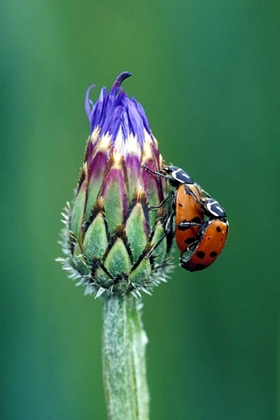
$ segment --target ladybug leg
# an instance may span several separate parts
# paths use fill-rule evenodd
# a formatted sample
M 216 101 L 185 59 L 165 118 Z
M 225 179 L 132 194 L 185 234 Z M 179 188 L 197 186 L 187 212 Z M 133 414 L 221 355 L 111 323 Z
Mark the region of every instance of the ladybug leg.
M 205 214 L 208 214 L 209 212 L 206 205 L 205 204 L 205 199 L 200 200 L 194 192 L 187 186 L 185 188 L 188 194 L 192 195 L 198 204 L 200 205 L 203 210 Z M 211 198 L 211 197 L 205 190 L 201 190 L 204 195 L 208 198 L 208 197 Z
M 170 179 L 170 176 L 162 174 L 161 172 L 153 171 L 147 166 L 146 165 L 142 165 L 142 168 L 146 170 L 148 172 L 153 175 L 155 175 L 159 177 L 165 178 L 166 179 Z
M 170 191 L 166 198 L 157 206 L 152 206 L 148 207 L 148 210 L 156 210 L 160 208 L 172 197 L 174 197 L 174 191 Z
M 185 185 L 185 189 L 187 193 L 193 196 L 197 203 L 201 205 L 201 201 L 197 196 L 188 186 L 189 185 Z
M 154 251 L 164 239 L 171 231 L 172 230 L 173 220 L 175 215 L 174 211 L 167 219 L 164 225 L 164 235 L 159 239 L 157 243 L 153 245 L 151 249 L 148 253 L 145 258 L 147 259 L 151 257 L 151 256 Z
M 191 258 L 192 254 L 190 256 L 186 257 L 182 254 L 180 256 L 179 262 L 179 266 L 182 268 L 187 269 L 187 264 Z
M 183 221 L 185 222 L 181 222 L 177 225 L 180 231 L 181 230 L 186 230 L 190 228 L 190 227 L 197 226 L 201 227 L 202 225 L 203 224 L 192 221 Z
M 208 198 L 212 198 L 210 194 L 203 189 L 201 189 L 202 194 L 206 197 Z
M 188 269 L 187 265 L 190 260 L 192 257 L 194 249 L 195 249 L 199 242 L 200 241 L 196 240 L 190 245 L 189 250 L 190 252 L 188 256 L 186 256 L 182 253 L 180 254 L 179 263 L 180 267 L 185 268 L 183 269 Z

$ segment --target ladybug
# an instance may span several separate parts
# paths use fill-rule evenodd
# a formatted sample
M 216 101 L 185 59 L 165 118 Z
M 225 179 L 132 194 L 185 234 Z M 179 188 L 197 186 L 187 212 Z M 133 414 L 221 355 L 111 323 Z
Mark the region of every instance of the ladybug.
M 168 199 L 173 198 L 173 211 L 165 223 L 165 234 L 153 248 L 152 251 L 157 247 L 167 234 L 171 232 L 174 218 L 175 216 L 175 238 L 178 247 L 182 254 L 187 251 L 191 243 L 195 242 L 198 231 L 204 220 L 204 210 L 201 205 L 202 195 L 203 191 L 198 184 L 194 183 L 193 179 L 184 171 L 180 168 L 173 166 L 164 167 L 163 172 L 154 172 L 144 165 L 143 167 L 152 174 L 168 179 L 170 185 L 176 188 L 176 191 L 171 191 L 158 207 L 152 207 L 152 209 L 156 209 L 162 206 Z
M 206 198 L 202 204 L 206 214 L 209 218 L 204 221 L 197 233 L 196 241 L 192 243 L 189 249 L 191 254 L 187 257 L 181 253 L 180 258 L 180 266 L 185 269 L 192 272 L 202 270 L 210 266 L 218 257 L 222 251 L 228 235 L 229 226 L 224 209 L 220 205 L 217 201 L 211 198 Z M 186 221 L 185 225 L 187 225 Z
M 171 186 L 175 187 L 176 191 L 171 191 L 164 201 L 157 207 L 153 207 L 153 209 L 160 207 L 171 197 L 173 197 L 173 211 L 165 223 L 165 234 L 153 248 L 149 254 L 150 255 L 158 245 L 171 230 L 173 225 L 173 221 L 175 216 L 175 239 L 178 247 L 181 253 L 180 258 L 180 266 L 185 269 L 192 272 L 204 269 L 211 265 L 221 253 L 226 241 L 229 227 L 225 211 L 222 206 L 197 184 L 193 180 L 187 173 L 180 168 L 173 166 L 164 167 L 163 172 L 154 172 L 144 165 L 143 167 L 152 174 L 168 179 Z M 182 255 L 188 251 L 188 256 Z

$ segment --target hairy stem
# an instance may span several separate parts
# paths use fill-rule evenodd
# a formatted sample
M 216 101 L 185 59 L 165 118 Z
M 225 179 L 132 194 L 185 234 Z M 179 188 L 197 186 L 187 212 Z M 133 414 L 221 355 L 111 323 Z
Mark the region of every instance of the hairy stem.
M 149 402 L 148 389 L 146 377 L 145 354 L 145 347 L 147 342 L 147 338 L 142 324 L 141 315 L 141 305 L 138 300 L 131 296 L 126 296 L 122 298 L 115 296 L 104 298 L 103 323 L 103 374 L 108 414 L 110 420 L 148 420 L 149 416 L 149 410 L 148 406 Z

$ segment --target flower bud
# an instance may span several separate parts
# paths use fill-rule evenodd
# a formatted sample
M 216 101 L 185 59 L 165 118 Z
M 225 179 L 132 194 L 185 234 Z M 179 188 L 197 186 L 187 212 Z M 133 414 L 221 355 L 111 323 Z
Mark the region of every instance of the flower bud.
M 90 135 L 87 141 L 84 160 L 80 173 L 73 203 L 68 203 L 63 215 L 65 226 L 62 232 L 61 244 L 66 257 L 57 259 L 69 273 L 70 278 L 79 280 L 77 284 L 87 285 L 85 294 L 95 292 L 98 297 L 105 292 L 109 295 L 114 294 L 123 295 L 131 293 L 136 297 L 142 291 L 150 293 L 153 286 L 165 280 L 171 267 L 169 256 L 173 238 L 173 231 L 166 235 L 159 245 L 154 247 L 165 234 L 164 225 L 171 211 L 170 200 L 161 205 L 168 191 L 168 186 L 165 180 L 148 172 L 143 168 L 144 164 L 154 172 L 162 169 L 162 159 L 158 149 L 158 144 L 151 131 L 144 109 L 134 98 L 128 98 L 121 86 L 122 81 L 131 75 L 127 71 L 118 76 L 111 90 L 107 93 L 106 88 L 102 88 L 98 101 L 94 104 L 89 98 L 91 87 L 87 90 L 85 106 L 90 125 Z

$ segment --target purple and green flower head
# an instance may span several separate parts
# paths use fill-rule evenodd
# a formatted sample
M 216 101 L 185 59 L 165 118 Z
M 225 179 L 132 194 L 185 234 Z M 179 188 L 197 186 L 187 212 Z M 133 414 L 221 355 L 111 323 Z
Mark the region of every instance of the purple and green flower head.
M 154 176 L 143 168 L 144 164 L 153 171 L 159 171 L 162 167 L 162 158 L 158 149 L 158 144 L 150 128 L 144 109 L 136 99 L 128 97 L 121 86 L 122 82 L 132 74 L 125 72 L 118 76 L 109 92 L 103 87 L 95 104 L 90 98 L 92 86 L 87 90 L 85 106 L 90 125 L 90 133 L 86 146 L 84 161 L 80 173 L 73 203 L 68 203 L 64 216 L 65 227 L 62 232 L 62 246 L 66 257 L 58 259 L 71 278 L 78 280 L 78 284 L 86 284 L 86 293 L 125 295 L 131 293 L 136 296 L 142 291 L 150 293 L 154 285 L 164 280 L 171 266 L 169 256 L 172 243 L 172 234 L 165 237 L 158 247 L 152 252 L 154 246 L 164 234 L 164 224 L 170 212 L 169 204 L 164 204 L 154 211 L 149 208 L 159 206 L 166 196 L 167 183 L 161 178 Z

